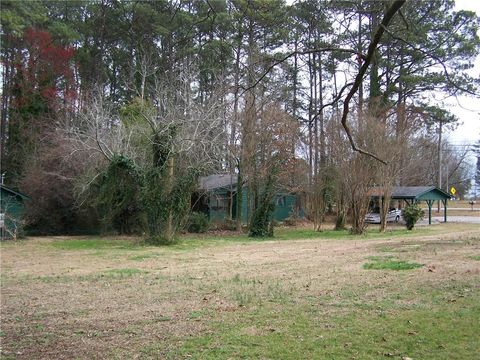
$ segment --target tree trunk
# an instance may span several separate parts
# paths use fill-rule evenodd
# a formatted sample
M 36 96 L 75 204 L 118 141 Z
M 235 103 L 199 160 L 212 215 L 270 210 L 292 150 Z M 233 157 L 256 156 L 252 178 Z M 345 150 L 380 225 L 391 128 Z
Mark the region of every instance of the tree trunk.
M 242 171 L 243 171 L 239 165 L 238 171 L 237 182 L 237 188 L 236 217 L 236 230 L 241 232 L 242 228 L 242 220 L 243 198 L 243 182 Z
M 438 166 L 438 188 L 442 190 L 442 138 L 443 126 L 443 122 L 440 118 L 439 123 L 439 131 L 437 152 Z M 437 203 L 437 212 L 440 212 L 440 206 L 441 208 L 440 199 Z
M 363 82 L 359 85 L 358 94 L 358 112 L 357 117 L 358 127 L 360 130 L 363 126 L 363 109 L 364 95 Z M 358 39 L 357 50 L 360 55 L 363 51 L 362 38 L 362 15 L 359 8 L 358 21 Z M 357 57 L 358 71 L 360 71 L 362 64 L 362 59 L 359 57 Z M 361 6 L 361 2 L 359 2 L 358 5 Z M 335 79 L 336 82 L 336 76 Z
M 309 119 L 308 126 L 308 138 L 309 170 L 309 185 L 312 186 L 313 182 L 314 167 L 313 156 L 313 149 L 314 145 L 313 138 L 313 121 L 314 117 L 313 106 L 313 100 L 314 96 L 313 83 L 314 82 L 313 77 L 314 75 L 312 65 L 312 58 L 310 54 L 308 63 L 309 65 L 309 87 L 310 91 L 309 102 L 309 110 L 308 115 Z
M 254 184 L 255 166 L 255 146 L 256 104 L 254 84 L 255 80 L 254 76 L 255 72 L 255 47 L 253 21 L 250 20 L 248 36 L 247 85 L 248 90 L 245 96 L 245 108 L 242 129 L 242 148 L 241 161 L 243 173 L 242 176 L 245 181 L 246 178 L 247 188 L 247 208 L 249 216 L 250 217 L 252 213 L 252 202 L 250 198 L 254 193 L 256 189 L 256 184 Z
M 321 109 L 318 114 L 319 121 L 320 141 L 320 167 L 323 168 L 326 163 L 326 140 L 324 119 L 323 104 L 323 67 L 321 55 L 319 55 L 319 94 L 318 98 L 319 102 L 319 108 Z
M 174 235 L 175 231 L 173 224 L 173 213 L 172 204 L 170 204 L 169 211 L 166 224 L 164 236 L 166 243 L 172 243 L 174 239 Z M 168 160 L 168 174 L 167 189 L 167 193 L 171 193 L 173 188 L 174 176 L 174 160 L 171 156 Z

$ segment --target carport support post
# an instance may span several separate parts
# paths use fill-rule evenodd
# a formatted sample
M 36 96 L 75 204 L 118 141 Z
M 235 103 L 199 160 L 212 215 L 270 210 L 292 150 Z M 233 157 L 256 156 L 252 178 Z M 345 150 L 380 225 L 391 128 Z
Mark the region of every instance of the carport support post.
M 448 200 L 446 199 L 444 200 L 442 200 L 444 207 L 444 221 L 446 224 L 447 220 L 447 202 Z
M 427 204 L 428 204 L 429 214 L 429 225 L 431 225 L 432 221 L 432 207 L 434 200 L 426 200 Z

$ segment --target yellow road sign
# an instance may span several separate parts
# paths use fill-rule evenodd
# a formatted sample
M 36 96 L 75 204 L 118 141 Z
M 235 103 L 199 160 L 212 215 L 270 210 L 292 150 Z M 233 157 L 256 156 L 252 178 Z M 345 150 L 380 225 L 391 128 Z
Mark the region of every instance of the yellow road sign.
M 450 193 L 453 195 L 457 194 L 456 193 L 456 189 L 452 186 L 450 189 Z

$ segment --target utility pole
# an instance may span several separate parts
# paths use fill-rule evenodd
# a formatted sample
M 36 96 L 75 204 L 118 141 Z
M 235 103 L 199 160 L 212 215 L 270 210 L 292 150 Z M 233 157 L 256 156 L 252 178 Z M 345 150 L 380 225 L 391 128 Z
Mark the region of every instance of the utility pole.
M 450 190 L 449 189 L 449 163 L 447 159 L 446 166 L 446 191 L 448 194 Z
M 442 190 L 442 138 L 442 132 L 443 122 L 441 118 L 439 120 L 439 126 L 438 147 L 437 151 L 438 165 L 438 188 Z M 437 208 L 437 212 L 440 212 L 440 199 L 437 203 L 438 207 Z

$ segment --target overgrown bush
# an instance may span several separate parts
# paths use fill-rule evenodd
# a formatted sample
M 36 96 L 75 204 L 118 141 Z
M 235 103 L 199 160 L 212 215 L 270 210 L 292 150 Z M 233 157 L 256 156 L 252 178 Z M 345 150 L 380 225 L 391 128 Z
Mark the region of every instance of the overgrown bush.
M 208 217 L 206 214 L 199 212 L 192 212 L 189 216 L 187 224 L 187 228 L 188 232 L 193 233 L 202 233 L 206 232 L 209 228 L 210 226 L 210 222 Z
M 274 167 L 267 177 L 265 187 L 259 198 L 259 205 L 254 211 L 249 226 L 249 237 L 273 237 L 274 228 L 273 217 L 275 206 L 273 202 L 275 191 L 274 187 L 276 179 L 276 170 Z
M 66 142 L 56 137 L 43 144 L 32 154 L 33 158 L 28 161 L 21 180 L 18 184 L 19 190 L 29 196 L 30 200 L 24 202 L 25 210 L 23 218 L 25 222 L 24 230 L 27 235 L 72 235 L 92 233 L 98 233 L 100 229 L 99 222 L 95 209 L 92 210 L 93 197 L 87 200 L 75 198 L 75 189 L 77 181 L 84 173 L 87 154 L 78 152 L 70 156 L 65 155 L 73 153 Z M 17 184 L 11 184 L 15 189 Z M 78 206 L 81 202 L 82 206 Z
M 99 177 L 98 183 L 91 185 L 96 187 L 95 204 L 100 216 L 105 231 L 113 230 L 121 234 L 126 234 L 139 233 L 142 228 L 141 208 L 139 198 L 140 186 L 141 182 L 138 170 L 131 159 L 122 155 L 115 155 L 110 161 L 107 167 Z
M 419 204 L 411 204 L 406 207 L 403 212 L 403 216 L 405 220 L 407 229 L 412 230 L 413 229 L 415 224 L 421 219 L 422 219 L 424 215 L 424 211 L 417 205 Z
M 267 202 L 262 202 L 262 204 L 255 210 L 251 221 L 249 235 L 251 237 L 273 237 L 273 223 L 271 218 L 274 208 L 274 204 Z
M 218 222 L 214 225 L 215 230 L 230 231 L 236 231 L 237 229 L 237 224 L 236 219 L 225 219 L 224 221 Z
M 345 227 L 346 219 L 345 212 L 343 211 L 339 211 L 336 217 L 335 222 L 335 227 L 334 229 L 339 231 L 341 230 L 345 230 L 346 226 Z
M 289 226 L 293 227 L 297 225 L 299 218 L 295 216 L 290 216 L 286 218 L 285 217 L 284 222 L 285 226 Z
M 273 198 L 272 183 L 268 181 L 266 188 L 260 198 L 259 205 L 254 211 L 252 217 L 249 228 L 249 237 L 273 237 L 273 229 L 274 225 L 272 216 L 274 211 L 275 206 L 273 203 Z
M 190 208 L 190 196 L 197 178 L 197 170 L 190 169 L 175 177 L 168 173 L 168 167 L 163 168 L 152 168 L 147 171 L 142 190 L 141 196 L 143 207 L 147 221 L 147 243 L 154 245 L 168 245 L 176 242 L 176 234 L 184 225 L 184 220 L 187 216 Z

